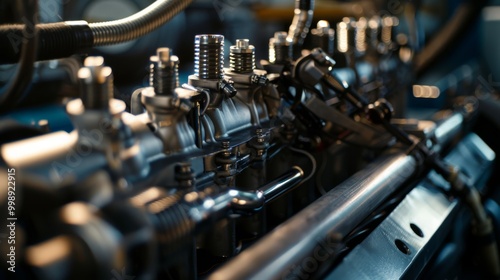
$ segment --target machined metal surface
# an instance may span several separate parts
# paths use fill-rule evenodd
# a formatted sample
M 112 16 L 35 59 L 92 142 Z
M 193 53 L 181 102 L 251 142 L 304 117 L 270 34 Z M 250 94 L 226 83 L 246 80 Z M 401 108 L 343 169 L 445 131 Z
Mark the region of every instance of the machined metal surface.
M 195 38 L 195 75 L 202 79 L 221 79 L 224 74 L 224 36 L 220 35 L 212 34 L 214 35 L 209 34 L 205 35 L 197 35 Z
M 321 3 L 320 16 L 325 16 L 309 34 L 315 0 L 295 0 L 294 17 L 287 32 L 254 20 L 272 4 L 270 19 L 276 21 L 275 4 L 263 3 L 200 3 L 185 11 L 183 31 L 188 36 L 172 36 L 172 30 L 120 46 L 92 50 L 84 48 L 130 40 L 153 30 L 182 10 L 189 1 L 160 0 L 122 20 L 88 24 L 84 21 L 36 25 L 40 43 L 37 59 L 69 55 L 77 51 L 101 54 L 80 64 L 82 57 L 36 64 L 33 78 L 21 74 L 23 67 L 0 67 L 0 80 L 7 81 L 11 72 L 34 85 L 26 88 L 25 97 L 4 101 L 0 118 L 0 166 L 0 178 L 9 184 L 0 194 L 0 208 L 8 210 L 9 246 L 0 246 L 0 259 L 12 267 L 0 272 L 0 279 L 10 278 L 14 265 L 19 279 L 233 279 L 373 279 L 412 278 L 442 269 L 440 248 L 452 239 L 464 244 L 478 237 L 490 242 L 480 248 L 490 271 L 500 275 L 500 266 L 492 224 L 500 221 L 488 218 L 480 198 L 490 199 L 499 192 L 485 187 L 487 178 L 499 180 L 492 171 L 495 153 L 474 133 L 477 112 L 481 110 L 474 96 L 492 88 L 480 80 L 482 87 L 472 79 L 471 67 L 462 69 L 457 81 L 445 78 L 446 94 L 425 94 L 425 87 L 414 86 L 414 98 L 435 97 L 442 117 L 433 121 L 394 119 L 405 115 L 407 92 L 416 81 L 413 62 L 421 37 L 397 34 L 413 27 L 413 4 L 383 10 L 382 3 L 358 3 L 330 12 L 338 3 Z M 70 10 L 86 10 L 85 17 L 115 16 L 138 0 L 87 0 L 72 4 Z M 0 39 L 29 41 L 28 23 L 0 25 Z M 23 110 L 12 114 L 19 123 L 10 122 L 9 106 Z M 269 51 L 269 59 L 255 62 L 261 51 Z M 0 14 L 4 13 L 14 5 L 0 3 Z M 467 233 L 469 217 L 472 213 L 472 238 Z M 61 106 L 58 116 L 43 112 Z M 263 41 L 274 33 L 267 48 L 261 49 Z M 397 30 L 400 15 L 409 19 Z M 213 20 L 214 12 L 206 13 L 207 6 L 216 12 L 220 20 Z M 23 48 L 19 62 L 28 65 Z M 464 214 L 465 221 L 454 219 L 455 213 Z M 84 2 L 100 2 L 90 10 Z M 209 29 L 226 35 L 201 33 Z M 194 48 L 194 56 L 181 63 L 189 53 Z M 67 124 L 57 126 L 62 116 Z
M 269 40 L 269 61 L 272 63 L 284 63 L 289 57 L 289 42 L 287 42 L 286 36 L 287 36 L 286 32 L 275 32 L 273 37 Z
M 212 275 L 210 279 L 266 279 L 293 276 L 297 267 L 301 270 L 301 265 L 309 260 L 308 258 L 318 252 L 325 241 L 333 239 L 338 241 L 361 221 L 362 217 L 372 212 L 381 201 L 411 177 L 416 167 L 416 162 L 414 158 L 401 153 L 396 153 L 381 158 L 361 171 L 357 173 L 309 206 L 269 234 L 256 244 L 249 248 Z
M 255 60 L 255 48 L 253 45 L 249 45 L 249 39 L 237 39 L 236 44 L 230 47 L 230 70 L 236 73 L 252 73 L 256 67 Z
M 353 249 L 326 279 L 330 280 L 339 279 L 415 279 L 428 263 L 450 230 L 450 226 L 459 208 L 457 199 L 451 199 L 442 191 L 448 189 L 448 183 L 433 171 L 428 177 L 414 188 L 395 209 L 364 241 Z M 495 158 L 494 152 L 475 134 L 470 134 L 446 157 L 446 161 L 459 167 L 467 173 L 470 180 L 479 187 L 484 185 L 481 179 L 487 176 Z
M 311 277 L 324 272 L 323 263 L 328 266 L 328 260 L 334 258 L 336 250 L 341 247 L 342 239 L 350 232 L 382 202 L 391 195 L 417 172 L 418 164 L 413 156 L 402 153 L 395 153 L 381 157 L 328 192 L 292 218 L 284 223 L 261 240 L 214 273 L 213 279 L 271 279 L 287 277 Z M 450 140 L 452 136 L 444 135 L 442 139 Z M 447 133 L 457 133 L 456 129 L 450 129 Z M 437 125 L 436 130 L 441 127 Z
M 155 56 L 150 57 L 151 62 L 150 71 L 151 71 L 150 78 L 150 86 L 154 88 L 157 95 L 175 95 L 175 89 L 179 87 L 179 77 L 178 68 L 179 60 L 177 56 L 171 54 L 171 50 L 168 48 L 158 48 Z
M 311 30 L 312 39 L 315 46 L 320 48 L 324 50 L 328 55 L 333 56 L 335 49 L 335 29 L 331 28 L 329 22 L 324 20 L 319 20 L 316 28 Z

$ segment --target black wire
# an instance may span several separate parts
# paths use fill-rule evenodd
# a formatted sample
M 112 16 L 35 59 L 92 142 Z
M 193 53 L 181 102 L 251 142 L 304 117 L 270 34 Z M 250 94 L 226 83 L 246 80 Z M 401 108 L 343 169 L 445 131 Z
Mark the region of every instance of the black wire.
M 38 0 L 24 0 L 18 2 L 20 7 L 20 11 L 24 11 L 24 17 L 32 21 L 25 25 L 23 34 L 25 34 L 25 38 L 23 38 L 23 44 L 21 50 L 21 57 L 15 74 L 10 80 L 0 91 L 0 114 L 12 108 L 17 105 L 28 85 L 30 84 L 33 73 L 33 65 L 36 60 L 36 56 L 38 37 L 38 33 L 35 25 L 38 23 L 37 15 L 38 7 Z

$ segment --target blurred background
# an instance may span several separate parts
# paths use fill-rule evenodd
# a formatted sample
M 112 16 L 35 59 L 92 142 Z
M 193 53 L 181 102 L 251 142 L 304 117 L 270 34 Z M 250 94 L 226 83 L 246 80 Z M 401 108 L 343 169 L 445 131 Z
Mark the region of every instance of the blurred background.
M 422 98 L 408 93 L 409 116 L 426 117 L 432 111 L 445 105 L 450 96 L 460 95 L 460 91 L 479 78 L 487 87 L 497 88 L 500 84 L 500 56 L 498 52 L 500 19 L 499 1 L 439 0 L 404 1 L 400 0 L 346 1 L 317 0 L 312 27 L 320 20 L 327 20 L 333 28 L 344 17 L 396 16 L 401 20 L 396 32 L 403 34 L 418 54 L 414 57 L 416 84 L 437 85 L 442 93 L 436 98 Z M 238 39 L 246 38 L 255 46 L 257 61 L 268 58 L 268 44 L 275 31 L 287 31 L 293 16 L 294 1 L 284 0 L 263 1 L 253 0 L 197 0 L 167 24 L 152 33 L 133 41 L 107 47 L 100 47 L 89 51 L 88 55 L 102 55 L 114 73 L 117 97 L 126 100 L 135 89 L 149 84 L 149 58 L 158 47 L 170 47 L 180 59 L 180 83 L 187 82 L 187 76 L 194 72 L 193 60 L 194 54 L 193 40 L 196 34 L 224 34 L 227 57 L 229 53 L 229 47 Z M 89 22 L 105 21 L 125 17 L 143 9 L 154 1 L 148 0 L 40 0 L 40 17 L 42 22 L 53 22 L 84 19 Z M 50 73 L 51 63 L 38 63 L 30 98 L 25 98 L 22 107 L 38 105 L 76 94 L 68 83 L 44 83 L 43 80 L 57 79 L 64 80 L 61 73 Z M 0 6 L 0 23 L 22 22 L 15 10 L 15 1 L 1 1 Z M 0 84 L 6 82 L 11 76 L 14 65 L 0 65 Z M 76 64 L 67 63 L 68 71 L 76 71 Z M 304 47 L 308 48 L 311 38 L 307 36 Z M 23 122 L 32 122 L 33 118 L 25 120 L 23 116 L 18 116 Z M 56 94 L 43 94 L 49 90 Z

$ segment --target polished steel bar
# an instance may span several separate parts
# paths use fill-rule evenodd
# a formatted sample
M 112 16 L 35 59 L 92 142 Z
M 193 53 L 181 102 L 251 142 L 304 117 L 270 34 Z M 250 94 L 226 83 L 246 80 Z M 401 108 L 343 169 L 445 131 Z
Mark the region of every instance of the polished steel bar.
M 284 223 L 253 246 L 249 248 L 210 276 L 210 279 L 273 279 L 285 277 L 292 275 L 297 267 L 308 266 L 315 254 L 322 257 L 334 254 L 336 241 L 348 233 L 357 225 L 383 201 L 413 175 L 417 165 L 415 158 L 403 153 L 394 153 L 383 156 L 339 185 L 295 216 Z
M 322 269 L 322 263 L 332 259 L 343 237 L 351 231 L 386 199 L 405 183 L 419 169 L 416 157 L 399 152 L 385 155 L 379 158 L 352 176 L 280 226 L 212 274 L 209 279 L 262 279 L 293 278 L 308 279 Z M 455 113 L 437 124 L 434 133 L 436 144 L 435 148 L 437 152 L 460 132 L 464 121 L 463 115 Z

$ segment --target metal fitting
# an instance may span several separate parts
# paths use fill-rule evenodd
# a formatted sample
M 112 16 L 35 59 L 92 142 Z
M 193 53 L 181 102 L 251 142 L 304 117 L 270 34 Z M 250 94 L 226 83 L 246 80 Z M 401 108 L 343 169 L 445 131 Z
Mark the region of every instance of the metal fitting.
M 342 21 L 337 24 L 337 50 L 342 53 L 347 53 L 353 51 L 353 47 L 355 46 L 355 22 L 353 18 L 344 17 Z
M 230 46 L 230 71 L 237 73 L 251 73 L 256 68 L 255 63 L 255 47 L 249 44 L 249 39 L 236 39 L 236 45 Z
M 269 44 L 269 61 L 276 64 L 285 62 L 290 58 L 289 53 L 289 48 L 290 44 L 288 40 L 287 39 L 287 33 L 285 32 L 275 32 L 274 37 L 270 39 Z
M 154 88 L 157 95 L 173 95 L 175 92 L 175 88 L 179 87 L 179 83 L 178 68 L 179 60 L 177 56 L 171 54 L 171 49 L 167 48 L 158 48 L 157 51 L 157 55 L 150 58 L 151 64 L 150 68 L 151 72 L 150 77 L 150 86 Z
M 232 97 L 236 95 L 237 93 L 237 91 L 234 86 L 234 82 L 231 80 L 226 80 L 224 79 L 219 82 L 219 91 L 229 97 Z
M 222 79 L 224 75 L 224 35 L 207 34 L 195 36 L 195 75 L 201 79 Z
M 365 17 L 360 17 L 362 18 L 359 18 L 355 25 L 355 48 L 357 53 L 360 54 L 364 54 L 367 50 L 368 45 L 367 42 L 367 38 L 368 22 Z
M 322 49 L 326 52 L 331 56 L 334 54 L 335 47 L 334 42 L 335 44 L 335 33 L 334 29 L 330 28 L 330 24 L 325 20 L 320 20 L 317 24 L 317 28 L 311 30 L 311 33 L 314 47 L 318 47 Z
M 94 110 L 109 110 L 109 102 L 113 96 L 113 77 L 111 68 L 104 65 L 104 61 L 103 57 L 87 57 L 84 62 L 84 66 L 78 72 L 78 76 L 81 94 L 81 99 L 85 109 Z

